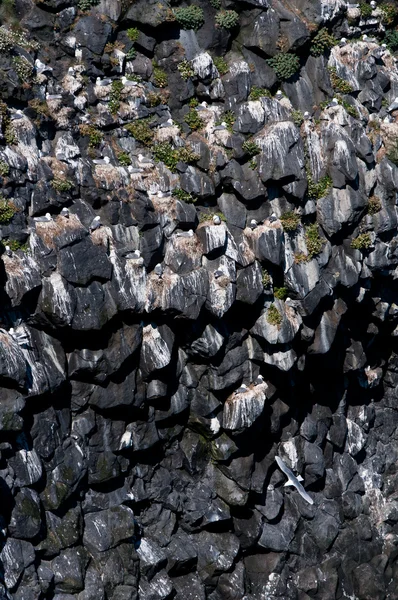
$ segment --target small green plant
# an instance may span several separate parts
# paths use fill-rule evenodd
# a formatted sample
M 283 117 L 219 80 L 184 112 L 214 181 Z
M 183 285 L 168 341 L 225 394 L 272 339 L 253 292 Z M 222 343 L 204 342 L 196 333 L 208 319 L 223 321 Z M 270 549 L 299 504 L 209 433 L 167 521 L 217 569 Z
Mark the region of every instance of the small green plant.
M 394 52 L 398 50 L 398 31 L 396 30 L 391 30 L 393 31 L 388 31 L 385 36 L 384 41 L 391 52 Z
M 126 59 L 127 61 L 131 61 L 135 59 L 137 55 L 137 52 L 135 48 L 133 47 L 131 47 L 126 54 Z
M 354 118 L 357 118 L 358 116 L 357 110 L 356 110 L 355 106 L 351 105 L 348 101 L 341 97 L 339 97 L 339 104 L 341 104 L 348 114 Z
M 273 303 L 269 308 L 267 312 L 267 319 L 268 323 L 275 326 L 279 328 L 282 322 L 282 316 L 275 305 Z
M 196 110 L 192 109 L 184 116 L 184 120 L 190 128 L 190 129 L 194 130 L 198 130 L 202 128 L 203 126 L 203 122 L 199 115 L 199 114 Z
M 118 160 L 122 166 L 128 166 L 131 164 L 131 160 L 129 154 L 126 152 L 120 152 L 117 156 Z
M 386 155 L 389 160 L 393 163 L 398 166 L 398 141 L 396 144 L 389 149 Z
M 396 7 L 393 3 L 388 2 L 388 3 L 381 4 L 379 8 L 382 14 L 382 23 L 388 26 L 392 26 L 396 19 L 397 19 L 398 11 Z
M 256 158 L 252 158 L 250 162 L 249 163 L 249 168 L 253 170 L 255 170 L 256 169 L 258 165 L 257 166 L 257 162 Z
M 196 198 L 190 193 L 185 191 L 180 188 L 175 188 L 172 192 L 172 196 L 176 198 L 181 201 L 183 201 L 187 203 L 194 203 L 196 202 Z
M 333 47 L 337 44 L 337 40 L 328 32 L 326 28 L 321 28 L 318 32 L 313 39 L 311 46 L 310 51 L 312 55 L 317 57 L 322 55 Z
M 271 98 L 271 93 L 266 89 L 255 86 L 254 85 L 251 89 L 248 99 L 251 101 L 256 101 L 263 97 L 266 97 Z
M 221 10 L 216 14 L 215 19 L 216 24 L 218 27 L 222 27 L 228 30 L 234 29 L 238 25 L 239 21 L 239 16 L 237 12 L 233 10 Z
M 198 99 L 194 97 L 190 99 L 188 104 L 190 108 L 196 108 L 199 104 Z
M 217 10 L 221 8 L 221 0 L 210 0 L 210 2 L 211 6 Z
M 11 200 L 5 199 L 0 193 L 0 224 L 5 224 L 9 223 L 17 211 L 17 209 Z
M 11 239 L 5 239 L 1 241 L 1 245 L 5 250 L 5 246 L 9 246 L 10 250 L 14 252 L 18 250 L 25 252 L 28 250 L 28 244 L 17 240 Z
M 356 238 L 351 241 L 351 247 L 357 250 L 364 250 L 368 249 L 371 245 L 371 238 L 370 233 L 363 233 L 359 235 Z
M 91 10 L 92 7 L 97 5 L 99 2 L 99 0 L 79 0 L 78 4 L 78 8 L 82 11 L 87 11 Z
M 155 145 L 152 149 L 155 160 L 163 162 L 172 172 L 175 172 L 178 162 L 184 162 L 188 164 L 196 161 L 201 157 L 193 152 L 192 149 L 186 147 L 174 148 L 168 142 L 162 142 Z
M 259 147 L 255 142 L 251 140 L 247 140 L 242 144 L 242 148 L 247 155 L 251 157 L 255 156 L 261 152 L 260 148 Z
M 271 283 L 271 277 L 269 273 L 266 269 L 263 268 L 262 271 L 262 283 L 264 287 L 265 288 L 269 287 Z
M 346 81 L 337 75 L 337 71 L 335 67 L 328 67 L 330 78 L 331 84 L 335 91 L 345 94 L 349 94 L 352 90 L 352 86 Z
M 225 122 L 229 131 L 232 132 L 232 129 L 235 122 L 235 114 L 231 111 L 226 111 L 222 116 L 222 117 L 219 122 L 218 120 L 217 122 L 218 126 L 221 122 Z
M 291 115 L 291 117 L 294 123 L 297 127 L 300 127 L 304 120 L 304 117 L 302 111 L 298 110 L 292 110 Z
M 60 193 L 62 193 L 69 192 L 73 187 L 73 183 L 67 179 L 59 176 L 54 176 L 53 180 L 51 181 L 51 185 L 53 189 Z
M 360 3 L 359 7 L 360 13 L 362 18 L 366 19 L 371 17 L 372 13 L 372 7 L 368 4 L 364 2 L 362 3 Z
M 294 254 L 294 260 L 295 264 L 301 264 L 309 261 L 309 256 L 303 252 L 298 252 Z
M 185 80 L 187 80 L 195 75 L 191 62 L 187 60 L 183 60 L 178 64 L 177 68 L 180 73 L 182 78 Z
M 299 58 L 294 54 L 284 53 L 280 53 L 272 58 L 267 60 L 267 63 L 274 69 L 275 73 L 279 80 L 284 81 L 289 79 L 298 71 L 300 67 L 300 63 Z
M 136 27 L 127 29 L 127 35 L 130 41 L 134 43 L 138 40 L 139 35 L 139 31 Z
M 150 107 L 155 107 L 161 105 L 161 104 L 166 105 L 168 100 L 168 91 L 164 90 L 160 92 L 149 92 L 147 95 L 147 105 Z
M 183 29 L 190 29 L 197 30 L 203 25 L 204 21 L 204 14 L 203 9 L 196 5 L 192 5 L 187 7 L 182 7 L 174 9 L 174 14 L 176 21 L 180 24 Z
M 47 118 L 48 117 L 50 116 L 50 111 L 46 102 L 35 98 L 36 99 L 29 100 L 28 103 L 29 106 L 36 111 L 37 114 Z
M 33 73 L 33 66 L 25 57 L 21 56 L 16 56 L 18 57 L 14 57 L 12 61 L 13 67 L 19 78 L 22 83 L 26 82 L 32 77 Z
M 275 287 L 274 290 L 274 297 L 281 300 L 285 300 L 288 294 L 288 290 L 287 288 L 283 286 L 284 287 Z
M 298 227 L 300 223 L 300 218 L 298 214 L 292 211 L 289 211 L 281 215 L 280 220 L 282 223 L 284 230 L 288 232 L 292 232 L 296 230 L 297 230 Z
M 8 29 L 1 25 L 0 30 L 0 53 L 6 53 L 10 52 L 14 45 L 20 46 L 28 50 L 32 50 L 36 51 L 40 49 L 40 44 L 34 40 L 28 39 L 25 33 L 15 29 L 15 30 Z M 0 12 L 4 5 L 4 0 L 3 1 L 0 6 Z
M 210 213 L 200 213 L 199 220 L 200 224 L 210 221 L 212 222 L 214 216 L 218 216 L 221 220 L 221 221 L 226 222 L 226 218 L 224 214 L 222 212 L 218 212 L 212 213 L 208 212 Z
M 314 181 L 311 173 L 309 167 L 306 170 L 307 175 L 308 189 L 307 188 L 308 197 L 313 200 L 318 200 L 326 195 L 329 191 L 332 185 L 332 179 L 327 175 L 319 179 L 318 183 Z
M 156 64 L 154 64 L 153 67 L 153 79 L 156 87 L 163 88 L 167 87 L 168 83 L 168 77 L 166 72 Z
M 145 145 L 151 144 L 153 140 L 154 134 L 152 130 L 149 126 L 148 121 L 144 119 L 140 119 L 128 124 L 125 127 L 134 138 Z
M 111 114 L 116 115 L 120 107 L 121 93 L 123 89 L 123 83 L 119 80 L 113 80 L 111 86 L 110 99 L 109 103 L 109 107 Z
M 367 209 L 368 214 L 373 215 L 380 211 L 382 207 L 382 205 L 380 199 L 376 196 L 374 195 L 370 197 L 368 202 Z
M 94 126 L 86 124 L 79 125 L 81 135 L 89 137 L 89 147 L 92 148 L 98 147 L 101 143 L 103 139 L 103 135 L 101 131 Z
M 309 258 L 313 258 L 313 257 L 321 252 L 324 242 L 324 240 L 320 237 L 317 224 L 315 223 L 310 225 L 306 228 L 305 235 L 305 239 Z
M 213 58 L 213 62 L 221 76 L 225 75 L 229 70 L 229 67 L 227 63 L 223 57 L 217 57 L 217 56 Z
M 9 165 L 5 162 L 0 160 L 0 176 L 2 177 L 6 177 L 9 173 Z
M 12 123 L 7 120 L 4 130 L 4 137 L 6 144 L 10 146 L 13 145 L 17 143 L 17 139 L 15 133 Z

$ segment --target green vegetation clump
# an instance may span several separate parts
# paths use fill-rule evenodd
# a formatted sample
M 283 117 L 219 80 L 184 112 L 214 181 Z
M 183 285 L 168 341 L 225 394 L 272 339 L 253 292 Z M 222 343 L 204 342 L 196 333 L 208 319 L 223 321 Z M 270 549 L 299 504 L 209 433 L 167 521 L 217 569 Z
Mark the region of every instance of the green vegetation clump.
M 297 127 L 300 127 L 304 120 L 304 117 L 302 111 L 298 110 L 292 110 L 291 115 L 291 117 L 294 123 Z
M 122 166 L 128 166 L 131 164 L 131 160 L 129 154 L 126 152 L 120 152 L 117 156 L 118 160 Z
M 172 196 L 176 198 L 181 201 L 183 201 L 187 203 L 194 203 L 196 202 L 196 198 L 190 193 L 185 191 L 180 188 L 175 188 L 172 192 Z
M 168 77 L 166 72 L 160 67 L 156 64 L 154 64 L 153 67 L 153 79 L 156 86 L 160 88 L 164 88 L 167 87 L 168 83 Z
M 67 179 L 58 176 L 54 176 L 54 178 L 51 182 L 51 186 L 58 192 L 60 193 L 69 192 L 73 187 L 73 183 Z
M 386 155 L 389 160 L 393 163 L 398 166 L 398 141 L 394 146 L 389 149 Z
M 262 269 L 262 282 L 264 287 L 266 288 L 270 286 L 271 282 L 271 277 L 269 273 L 266 269 Z
M 221 0 L 210 0 L 210 3 L 213 8 L 217 9 L 217 10 L 221 8 Z
M 113 80 L 111 86 L 110 98 L 109 105 L 109 109 L 112 115 L 116 115 L 120 107 L 121 93 L 123 89 L 123 83 L 119 80 Z
M 374 196 L 370 197 L 368 202 L 367 209 L 368 214 L 373 215 L 380 211 L 382 207 L 381 201 L 380 200 L 377 196 L 373 195 Z
M 12 61 L 13 67 L 18 76 L 21 82 L 26 82 L 32 77 L 33 73 L 33 66 L 25 57 L 21 56 L 16 56 L 18 57 L 14 57 Z
M 28 250 L 28 244 L 17 240 L 9 239 L 5 239 L 1 241 L 1 245 L 5 250 L 5 246 L 9 246 L 10 250 L 14 252 L 18 250 L 25 252 Z
M 235 122 L 235 114 L 231 111 L 226 111 L 221 117 L 220 119 L 216 121 L 216 126 L 221 125 L 222 122 L 226 123 L 227 127 L 227 129 L 232 133 L 232 129 Z
M 216 24 L 218 27 L 222 27 L 226 29 L 230 30 L 234 28 L 238 25 L 239 21 L 239 16 L 237 12 L 233 10 L 221 10 L 216 14 L 215 19 Z
M 282 320 L 282 316 L 275 305 L 273 303 L 269 308 L 267 312 L 267 319 L 268 323 L 277 327 L 281 326 Z
M 335 67 L 329 67 L 328 69 L 330 77 L 331 84 L 334 89 L 338 92 L 345 94 L 349 94 L 352 90 L 352 86 L 346 81 L 337 75 L 337 71 Z
M 163 142 L 155 145 L 152 149 L 155 160 L 163 162 L 172 172 L 175 172 L 177 164 L 181 161 L 189 164 L 198 160 L 199 160 L 200 156 L 193 152 L 192 149 L 186 147 L 174 148 L 168 142 Z
M 194 97 L 190 99 L 188 104 L 190 107 L 191 108 L 196 108 L 199 104 L 198 99 Z
M 284 230 L 291 232 L 297 230 L 298 227 L 300 223 L 300 218 L 298 214 L 292 211 L 289 211 L 280 216 L 280 220 L 282 223 Z
M 313 257 L 321 252 L 324 242 L 324 240 L 320 237 L 317 224 L 315 223 L 310 225 L 306 228 L 305 237 L 306 244 L 309 258 L 313 258 Z
M 81 135 L 89 137 L 89 147 L 92 148 L 98 147 L 101 143 L 103 139 L 103 135 L 101 131 L 97 128 L 94 125 L 83 124 L 79 126 Z
M 38 51 L 40 48 L 40 44 L 34 40 L 29 40 L 23 32 L 14 30 L 10 30 L 1 25 L 0 30 L 0 53 L 4 52 L 7 53 L 16 45 L 20 46 L 28 50 L 33 50 Z M 0 12 L 3 5 L 1 3 Z
M 79 0 L 78 4 L 78 8 L 82 11 L 89 11 L 92 7 L 97 5 L 99 4 L 99 0 Z
M 394 25 L 393 24 L 396 19 L 397 19 L 398 13 L 397 7 L 392 3 L 388 2 L 389 3 L 384 3 L 379 6 L 380 10 L 382 14 L 382 18 L 381 19 L 382 23 L 388 26 Z
M 147 95 L 147 105 L 150 107 L 155 107 L 161 105 L 166 105 L 168 101 L 168 97 L 169 93 L 167 90 L 164 90 L 160 92 L 149 92 Z
M 284 81 L 289 79 L 298 71 L 300 67 L 300 63 L 299 58 L 294 54 L 284 53 L 280 53 L 272 58 L 267 60 L 267 63 L 274 69 L 275 73 L 279 80 Z
M 190 128 L 192 130 L 198 130 L 202 128 L 203 126 L 203 122 L 199 115 L 199 114 L 196 110 L 192 109 L 184 116 L 184 120 Z
M 371 238 L 370 233 L 363 233 L 359 235 L 356 238 L 351 241 L 351 247 L 358 250 L 364 250 L 368 249 L 371 245 Z
M 371 17 L 372 13 L 372 7 L 368 4 L 365 2 L 361 3 L 360 3 L 359 7 L 360 13 L 362 18 L 366 19 Z
M 253 141 L 251 140 L 247 140 L 242 144 L 242 148 L 246 154 L 247 154 L 251 157 L 255 156 L 261 152 L 261 150 L 257 144 Z
M 0 224 L 5 224 L 9 223 L 17 211 L 17 209 L 11 200 L 5 199 L 0 193 Z
M 182 28 L 188 30 L 190 29 L 197 30 L 203 25 L 204 21 L 204 14 L 203 9 L 195 5 L 190 5 L 192 6 L 176 8 L 174 11 L 175 18 Z
M 357 118 L 358 116 L 357 110 L 356 110 L 355 106 L 351 105 L 348 101 L 343 98 L 339 97 L 339 103 L 341 104 L 348 114 L 354 118 Z
M 50 115 L 50 111 L 46 102 L 42 101 L 37 98 L 28 101 L 28 105 L 34 110 L 35 110 L 37 114 L 42 116 L 45 117 L 49 117 Z
M 329 191 L 332 186 L 332 179 L 327 175 L 323 176 L 325 177 L 320 178 L 318 182 L 314 182 L 311 174 L 309 168 L 307 168 L 307 178 L 308 186 L 307 193 L 309 198 L 313 200 L 318 200 L 326 195 Z
M 147 120 L 141 119 L 143 120 L 137 120 L 133 122 L 126 125 L 125 127 L 134 138 L 145 145 L 149 145 L 153 141 L 154 134 L 151 128 L 150 128 Z
M 398 31 L 394 30 L 390 31 L 388 31 L 385 36 L 384 41 L 388 48 L 391 52 L 394 52 L 398 50 Z
M 309 256 L 303 252 L 298 252 L 294 254 L 294 260 L 295 264 L 301 264 L 309 261 Z
M 288 290 L 287 288 L 283 286 L 284 287 L 275 287 L 274 290 L 274 297 L 281 300 L 285 300 L 288 294 Z
M 221 76 L 225 75 L 229 70 L 229 67 L 227 63 L 223 57 L 213 57 L 213 62 Z
M 182 78 L 185 80 L 187 80 L 195 74 L 190 61 L 186 60 L 182 60 L 178 65 L 177 68 L 180 73 Z
M 266 89 L 255 86 L 254 85 L 251 89 L 248 99 L 251 101 L 256 101 L 263 97 L 266 97 L 271 98 L 271 93 Z
M 6 177 L 9 173 L 9 165 L 5 162 L 0 160 L 0 176 L 2 177 Z
M 139 31 L 136 27 L 127 29 L 127 35 L 130 41 L 134 43 L 135 42 L 138 40 L 139 35 Z
M 200 223 L 204 223 L 212 220 L 214 216 L 218 216 L 221 220 L 221 221 L 226 222 L 226 218 L 224 214 L 222 212 L 218 212 L 212 213 L 208 212 L 210 213 L 200 213 L 199 217 L 199 221 Z
M 337 44 L 337 40 L 328 32 L 326 28 L 321 28 L 318 32 L 312 41 L 310 51 L 312 55 L 317 57 L 323 55 L 327 51 Z

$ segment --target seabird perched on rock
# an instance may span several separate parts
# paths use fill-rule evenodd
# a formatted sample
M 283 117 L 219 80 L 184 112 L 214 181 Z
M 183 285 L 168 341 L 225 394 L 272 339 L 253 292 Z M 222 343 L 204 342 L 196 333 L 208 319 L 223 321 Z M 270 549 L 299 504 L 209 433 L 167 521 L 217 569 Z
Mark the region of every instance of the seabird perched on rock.
M 167 194 L 161 191 L 158 191 L 157 193 L 157 197 L 159 198 L 163 198 L 167 196 Z
M 328 107 L 333 107 L 338 105 L 339 103 L 337 98 L 333 98 L 329 104 L 328 103 Z
M 83 60 L 82 59 L 82 49 L 81 44 L 77 43 L 76 42 L 75 51 L 75 58 L 79 61 Z
M 139 163 L 143 164 L 152 165 L 154 164 L 152 159 L 150 159 L 139 153 L 138 158 Z
M 53 71 L 52 67 L 50 67 L 44 64 L 40 59 L 36 59 L 35 62 L 35 68 L 37 73 L 40 74 L 41 74 L 47 71 L 47 72 L 51 72 Z
M 225 276 L 225 273 L 221 270 L 217 270 L 214 272 L 214 276 L 216 280 L 217 279 L 223 276 Z
M 161 263 L 159 263 L 155 265 L 154 270 L 155 274 L 158 275 L 159 278 L 161 278 L 163 274 L 163 267 Z
M 264 377 L 260 374 L 259 374 L 256 379 L 254 383 L 255 386 L 260 385 L 264 383 Z
M 240 387 L 235 391 L 235 395 L 242 393 L 244 393 L 248 391 L 247 385 L 243 383 L 242 383 Z
M 106 165 L 110 164 L 110 158 L 106 156 L 102 159 L 93 159 L 93 163 L 99 165 Z
M 136 167 L 131 166 L 133 165 L 129 165 L 127 168 L 127 169 L 130 174 L 135 174 L 144 172 L 143 171 L 143 169 Z
M 251 219 L 250 222 L 250 227 L 253 231 L 258 225 L 258 221 L 257 223 L 256 219 Z
M 46 213 L 44 216 L 34 217 L 34 221 L 36 222 L 40 222 L 45 223 L 43 222 L 48 222 L 52 221 L 52 218 L 50 213 Z
M 141 253 L 139 249 L 136 249 L 132 254 L 132 258 L 133 258 L 137 259 L 141 257 Z
M 68 70 L 68 75 L 73 76 L 74 78 L 75 74 L 75 69 L 73 67 L 69 67 Z
M 279 100 L 283 97 L 283 94 L 281 90 L 278 90 L 275 95 L 275 97 L 278 101 Z
M 90 231 L 93 231 L 101 227 L 101 217 L 96 215 L 90 225 Z
M 95 85 L 99 87 L 105 87 L 111 85 L 112 81 L 110 78 L 102 79 L 99 77 L 96 78 L 96 83 Z
M 176 236 L 178 237 L 182 237 L 187 238 L 193 237 L 194 233 L 192 229 L 187 230 L 189 231 L 177 232 Z
M 62 95 L 60 94 L 52 94 L 46 93 L 46 100 L 53 100 L 62 99 Z
M 16 110 L 15 112 L 11 114 L 11 120 L 18 120 L 24 118 L 24 115 L 22 111 L 20 110 Z
M 221 223 L 221 219 L 219 215 L 215 214 L 214 216 L 213 214 L 212 220 L 214 225 L 220 225 Z
M 137 86 L 138 84 L 136 81 L 130 80 L 125 76 L 124 75 L 121 79 L 123 86 Z
M 275 213 L 272 213 L 268 220 L 271 223 L 277 222 L 278 218 Z
M 340 48 L 341 47 L 345 45 L 346 45 L 347 41 L 348 40 L 344 37 L 342 37 L 339 43 Z
M 6 245 L 5 247 L 5 251 L 6 255 L 10 257 L 12 256 L 12 252 L 9 245 Z
M 220 122 L 222 123 L 218 126 L 214 127 L 213 131 L 227 130 L 227 123 L 225 122 Z
M 63 207 L 60 213 L 60 215 L 66 218 L 69 218 L 69 209 L 65 207 Z
M 170 117 L 169 119 L 159 125 L 159 128 L 166 128 L 174 126 L 173 121 Z
M 377 2 L 375 0 L 371 0 L 370 3 L 371 8 L 374 9 L 377 7 Z
M 125 431 L 125 432 L 121 438 L 119 445 L 119 450 L 123 450 L 122 449 L 131 447 L 133 442 L 133 436 L 131 431 Z
M 285 484 L 285 486 L 291 486 L 295 487 L 304 500 L 306 500 L 311 506 L 314 502 L 313 500 L 305 490 L 300 481 L 287 466 L 280 457 L 276 456 L 275 460 L 278 466 L 285 475 L 287 476 L 288 480 Z
M 307 111 L 305 111 L 303 115 L 303 116 L 305 120 L 309 120 L 311 116 L 309 112 Z
M 392 103 L 390 105 L 387 110 L 389 112 L 393 112 L 393 111 L 398 109 L 398 97 L 396 97 Z
M 200 110 L 199 111 L 203 110 L 207 110 L 208 106 L 208 103 L 205 101 L 203 101 L 203 102 L 199 104 L 196 108 L 196 110 Z

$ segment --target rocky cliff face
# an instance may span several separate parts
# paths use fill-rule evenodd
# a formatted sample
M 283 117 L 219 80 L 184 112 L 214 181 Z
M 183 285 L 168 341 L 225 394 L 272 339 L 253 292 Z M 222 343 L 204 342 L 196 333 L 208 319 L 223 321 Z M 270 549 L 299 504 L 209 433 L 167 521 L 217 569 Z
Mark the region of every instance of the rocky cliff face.
M 398 493 L 398 358 L 397 245 L 398 125 L 397 8 L 393 3 L 348 5 L 341 1 L 201 1 L 188 6 L 140 0 L 16 0 L 16 6 L 9 0 L 0 6 L 0 183 L 1 285 L 0 382 L 1 595 L 3 599 L 28 600 L 216 600 L 397 599 Z M 285 485 L 286 478 L 275 463 L 276 455 L 303 480 L 313 504 Z

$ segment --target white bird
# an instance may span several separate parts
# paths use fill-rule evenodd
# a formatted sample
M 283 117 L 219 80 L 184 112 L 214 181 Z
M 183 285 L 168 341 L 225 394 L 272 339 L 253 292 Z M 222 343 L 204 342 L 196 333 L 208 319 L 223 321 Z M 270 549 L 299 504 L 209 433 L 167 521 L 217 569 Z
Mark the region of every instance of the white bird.
M 11 114 L 11 120 L 18 120 L 24 118 L 24 115 L 22 111 L 20 110 L 18 110 Z
M 62 99 L 62 95 L 60 94 L 49 94 L 47 91 L 46 96 L 46 100 L 51 100 Z
M 383 49 L 384 50 L 388 49 L 387 48 L 387 44 L 383 43 L 382 45 L 381 43 L 381 46 Z
M 60 213 L 62 217 L 69 218 L 69 209 L 65 207 L 63 207 Z
M 337 106 L 338 104 L 338 100 L 337 98 L 333 98 L 329 104 L 328 106 L 331 107 Z
M 98 165 L 102 165 L 106 164 L 106 165 L 110 164 L 110 158 L 106 156 L 102 159 L 93 159 L 93 163 Z
M 275 95 L 275 97 L 278 101 L 279 100 L 283 97 L 283 94 L 281 90 L 278 90 Z
M 246 393 L 248 390 L 247 385 L 243 383 L 242 383 L 240 387 L 235 391 L 235 395 L 242 393 Z
M 287 486 L 294 486 L 302 497 L 304 499 L 311 505 L 315 502 L 313 500 L 305 490 L 300 481 L 304 480 L 300 477 L 300 479 L 293 474 L 293 473 L 286 465 L 280 457 L 276 456 L 275 460 L 278 466 L 285 475 L 287 476 L 288 480 L 284 485 Z
M 342 46 L 346 45 L 347 41 L 348 40 L 345 37 L 341 38 L 341 39 L 339 43 L 340 46 Z
M 372 9 L 375 9 L 377 6 L 377 4 L 375 0 L 371 0 L 370 5 Z
M 132 432 L 128 431 L 125 431 L 120 441 L 119 447 L 119 451 L 125 448 L 128 448 L 132 446 L 133 440 Z
M 5 253 L 8 254 L 6 255 L 10 257 L 12 256 L 12 252 L 9 245 L 6 245 L 5 248 Z
M 227 129 L 227 125 L 226 122 L 220 122 L 222 123 L 218 126 L 214 127 L 213 131 L 225 130 Z
M 217 270 L 214 272 L 214 276 L 216 280 L 217 279 L 225 275 L 223 271 L 221 270 Z
M 40 59 L 36 59 L 35 62 L 35 68 L 37 73 L 40 74 L 46 72 L 51 72 L 53 71 L 52 67 L 50 67 L 44 64 Z
M 154 270 L 155 274 L 158 275 L 159 278 L 161 278 L 163 274 L 163 267 L 161 263 L 159 263 L 155 265 Z
M 396 97 L 392 103 L 390 105 L 387 110 L 389 111 L 387 112 L 393 112 L 393 111 L 398 109 L 398 97 Z
M 140 155 L 139 153 L 138 158 L 139 163 L 144 164 L 154 164 L 152 160 L 148 158 L 141 154 Z
M 305 111 L 303 115 L 304 119 L 306 120 L 310 119 L 310 113 L 307 111 Z
M 101 218 L 100 216 L 96 216 L 91 223 L 90 227 L 90 231 L 93 231 L 101 227 Z
M 273 223 L 277 221 L 278 219 L 275 213 L 272 213 L 268 220 L 271 223 Z
M 256 379 L 254 383 L 255 386 L 260 385 L 264 383 L 264 377 L 260 374 L 259 374 Z
M 173 121 L 170 117 L 170 119 L 168 119 L 164 122 L 160 124 L 159 128 L 165 128 L 172 127 L 173 125 Z
M 157 197 L 159 198 L 163 198 L 167 196 L 167 194 L 161 191 L 158 191 L 157 193 Z
M 34 217 L 34 221 L 37 222 L 49 222 L 53 219 L 52 218 L 50 214 L 51 213 L 46 213 L 44 216 Z
M 96 80 L 96 86 L 101 87 L 103 87 L 111 85 L 112 81 L 110 78 L 102 79 L 99 77 L 97 77 Z
M 250 222 L 250 227 L 252 230 L 256 228 L 258 226 L 258 222 L 254 219 L 251 219 Z
M 138 84 L 136 81 L 130 80 L 125 76 L 124 75 L 121 79 L 123 86 L 137 86 Z
M 189 229 L 186 233 L 185 231 L 181 232 L 179 232 L 175 235 L 178 237 L 188 238 L 193 237 L 194 233 L 192 229 Z
M 75 49 L 75 58 L 80 62 L 82 59 L 82 48 L 80 44 L 78 43 L 77 42 Z
M 73 78 L 75 75 L 75 69 L 73 67 L 69 67 L 68 70 L 68 75 L 72 76 Z
M 134 167 L 131 165 L 130 164 L 127 168 L 128 172 L 131 174 L 142 173 L 143 171 L 143 169 L 135 167 Z
M 215 214 L 214 216 L 213 214 L 212 220 L 214 225 L 219 225 L 221 224 L 221 220 L 220 216 Z
M 132 253 L 133 257 L 137 259 L 141 257 L 141 253 L 140 250 L 137 249 Z
M 205 101 L 203 101 L 203 102 L 199 104 L 196 108 L 196 110 L 200 110 L 199 111 L 203 110 L 207 110 L 208 106 L 207 102 Z

